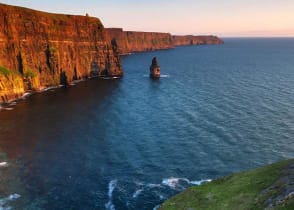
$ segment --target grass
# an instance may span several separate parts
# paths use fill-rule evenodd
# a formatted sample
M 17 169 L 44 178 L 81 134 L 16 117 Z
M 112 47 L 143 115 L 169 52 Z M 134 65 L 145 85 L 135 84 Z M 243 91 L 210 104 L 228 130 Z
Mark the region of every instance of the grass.
M 3 76 L 7 76 L 11 74 L 11 71 L 5 67 L 0 65 L 0 74 L 5 75 Z
M 197 187 L 192 187 L 168 200 L 161 206 L 160 210 L 198 210 L 202 209 L 209 210 L 229 210 L 233 209 L 244 210 L 253 210 L 264 209 L 263 202 L 267 197 L 260 198 L 260 192 L 270 186 L 273 182 L 277 180 L 283 167 L 294 161 L 294 160 L 286 160 L 288 161 L 283 161 L 260 168 L 257 169 L 228 176 Z M 283 206 L 276 209 L 294 209 L 294 201 L 291 200 Z
M 29 69 L 25 72 L 24 76 L 27 78 L 34 78 L 36 75 L 34 71 L 32 69 L 28 68 Z
M 57 52 L 57 50 L 54 46 L 50 46 L 49 49 L 50 53 L 53 54 Z
M 6 154 L 1 151 L 1 147 L 0 149 L 0 162 L 6 161 L 6 158 L 7 160 Z

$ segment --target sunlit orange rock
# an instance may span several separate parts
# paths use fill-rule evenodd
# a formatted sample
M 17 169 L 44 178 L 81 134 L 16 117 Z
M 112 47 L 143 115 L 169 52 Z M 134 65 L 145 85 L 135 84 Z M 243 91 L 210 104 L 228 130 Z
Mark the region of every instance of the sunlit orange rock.
M 24 8 L 0 4 L 0 67 L 6 69 L 4 73 L 0 71 L 0 103 L 8 99 L 13 99 L 28 89 L 38 90 L 48 86 L 60 85 L 61 80 L 61 76 L 65 74 L 68 82 L 81 78 L 88 78 L 93 71 L 96 75 L 119 76 L 123 75 L 122 68 L 120 59 L 113 47 L 100 20 L 94 17 L 56 14 L 42 12 Z M 12 78 L 12 74 L 14 78 L 18 78 L 17 81 Z M 9 77 L 5 75 L 9 71 Z M 91 68 L 95 65 L 95 69 Z

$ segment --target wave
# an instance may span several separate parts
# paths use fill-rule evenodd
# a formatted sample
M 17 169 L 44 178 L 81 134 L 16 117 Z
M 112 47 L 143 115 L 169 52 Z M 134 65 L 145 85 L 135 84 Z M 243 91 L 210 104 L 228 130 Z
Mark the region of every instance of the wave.
M 62 87 L 62 85 L 57 85 L 59 86 L 52 86 L 44 88 L 38 91 L 39 92 L 41 93 L 44 92 L 51 90 L 56 89 L 60 87 Z
M 12 194 L 8 196 L 8 197 L 0 199 L 0 210 L 8 210 L 13 209 L 9 206 L 7 206 L 8 203 L 17 199 L 21 197 L 19 194 Z
M 108 201 L 105 205 L 105 208 L 108 210 L 115 210 L 115 207 L 112 201 L 113 196 L 113 192 L 117 185 L 117 180 L 111 180 L 108 185 Z
M 25 92 L 22 96 L 23 99 L 30 96 L 31 95 L 33 94 L 29 92 Z
M 10 103 L 9 106 L 14 106 L 18 104 L 14 101 Z
M 191 184 L 196 185 L 202 185 L 204 183 L 210 182 L 213 180 L 211 179 L 205 179 L 207 180 L 194 181 L 190 181 Z
M 176 193 L 182 191 L 191 186 L 196 185 L 200 185 L 211 181 L 211 179 L 194 180 L 190 180 L 186 178 L 169 177 L 171 178 L 164 178 L 161 182 L 157 183 L 149 183 L 138 181 L 131 182 L 124 180 L 120 181 L 116 179 L 112 180 L 108 183 L 108 189 L 107 193 L 108 199 L 107 203 L 104 205 L 106 210 L 116 210 L 114 199 L 118 195 L 120 200 L 123 199 L 125 203 L 125 206 L 129 209 L 134 209 L 136 205 L 142 202 L 147 198 L 152 199 L 156 205 L 163 202 L 165 200 Z M 134 191 L 130 192 L 128 189 L 132 184 Z M 159 205 L 152 208 L 154 209 L 158 209 Z M 116 192 L 114 195 L 114 191 Z
M 142 191 L 143 193 L 143 189 L 138 189 L 140 190 L 136 190 L 133 194 L 132 198 L 137 198 L 141 193 Z
M 146 185 L 148 188 L 158 188 L 163 187 L 159 184 L 156 184 L 150 183 Z
M 167 74 L 166 74 L 161 74 L 160 77 L 163 78 L 167 78 L 171 76 Z M 150 77 L 150 75 L 148 74 L 144 74 L 143 77 Z
M 180 185 L 180 182 L 184 182 L 189 183 L 189 180 L 185 178 L 166 178 L 168 179 L 163 179 L 162 184 L 166 186 L 168 186 L 173 189 L 175 189 L 179 187 L 182 187 L 182 185 Z
M 6 162 L 0 162 L 0 167 L 7 167 L 8 165 L 8 163 Z
M 108 80 L 119 79 L 120 77 L 115 76 L 113 77 L 100 77 L 101 79 Z
M 153 210 L 158 210 L 160 207 L 160 205 L 158 205 L 154 207 Z
M 170 177 L 172 178 L 167 178 L 162 180 L 162 184 L 171 188 L 175 190 L 181 190 L 185 188 L 184 184 L 201 185 L 201 184 L 206 183 L 212 181 L 211 179 L 198 180 L 194 181 L 190 181 L 189 179 L 185 178 L 178 178 Z

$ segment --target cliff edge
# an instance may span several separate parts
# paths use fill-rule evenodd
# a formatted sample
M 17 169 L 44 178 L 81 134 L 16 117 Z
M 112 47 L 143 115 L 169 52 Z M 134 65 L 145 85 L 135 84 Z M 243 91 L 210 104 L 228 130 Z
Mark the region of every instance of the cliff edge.
M 81 78 L 87 77 L 91 74 L 97 75 L 120 76 L 123 74 L 120 59 L 113 47 L 100 20 L 94 17 L 70 15 L 55 14 L 37 11 L 25 8 L 0 4 L 0 103 L 5 102 L 18 97 L 26 90 L 38 90 L 49 86 L 53 86 L 69 82 Z
M 202 210 L 211 210 L 244 209 L 261 210 L 265 209 L 270 210 L 287 210 L 294 209 L 294 159 L 276 163 L 252 170 L 228 176 L 223 178 L 217 179 L 209 183 L 198 186 L 192 187 L 168 200 L 162 204 L 159 210 L 192 210 L 197 209 Z

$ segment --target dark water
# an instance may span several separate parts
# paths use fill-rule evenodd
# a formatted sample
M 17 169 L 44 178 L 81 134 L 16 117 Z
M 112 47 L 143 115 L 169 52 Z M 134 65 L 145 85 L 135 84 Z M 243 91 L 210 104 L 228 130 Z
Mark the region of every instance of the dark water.
M 282 159 L 293 158 L 294 153 L 294 39 L 227 39 L 225 45 L 180 47 L 172 50 L 135 54 L 123 58 L 125 77 L 120 80 L 92 80 L 81 83 L 68 89 L 60 89 L 33 96 L 15 106 L 13 111 L 0 111 L 0 147 L 7 155 L 9 166 L 15 169 L 14 179 L 19 181 L 11 191 L 0 190 L 0 198 L 16 193 L 22 196 L 16 201 L 11 201 L 11 205 L 27 206 L 28 209 L 112 209 L 152 209 L 169 197 L 189 186 L 197 184 L 202 180 L 214 179 L 221 176 L 259 166 Z M 153 56 L 157 56 L 164 76 L 158 82 L 148 79 L 148 69 Z

